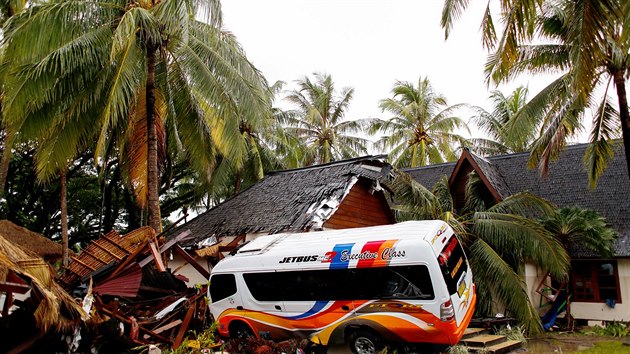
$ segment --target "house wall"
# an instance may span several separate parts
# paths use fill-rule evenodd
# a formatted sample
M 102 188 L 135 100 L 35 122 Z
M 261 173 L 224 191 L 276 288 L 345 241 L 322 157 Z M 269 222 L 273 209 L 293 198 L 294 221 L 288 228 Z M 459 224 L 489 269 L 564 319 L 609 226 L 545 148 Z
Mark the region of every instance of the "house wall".
M 172 270 L 173 274 L 178 275 L 182 275 L 190 279 L 186 283 L 189 288 L 197 284 L 207 284 L 208 280 L 205 278 L 193 267 L 183 258 L 177 254 L 173 252 L 173 259 L 168 259 L 168 267 Z M 194 257 L 197 262 L 209 271 L 211 270 L 211 266 L 207 260 L 203 257 L 198 257 L 193 251 L 189 251 L 189 254 Z
M 187 286 L 191 287 L 197 284 L 207 284 L 208 280 L 205 278 L 183 258 L 173 251 L 172 259 L 169 258 L 168 263 L 168 267 L 176 274 L 182 275 L 188 278 Z M 209 272 L 211 271 L 212 267 L 210 263 L 206 257 L 199 257 L 193 250 L 188 250 L 189 254 L 194 257 L 195 260 Z M 245 242 L 250 241 L 262 235 L 266 235 L 268 233 L 252 233 L 246 235 Z M 226 245 L 236 238 L 236 236 L 221 237 L 221 244 Z
M 369 187 L 361 183 L 356 183 L 341 203 L 335 212 L 323 225 L 325 229 L 339 229 L 374 226 L 392 224 L 395 222 L 391 218 L 391 213 L 381 193 L 376 191 L 373 195 L 369 191 Z
M 621 303 L 617 303 L 614 308 L 608 307 L 605 303 L 581 302 L 571 302 L 571 315 L 576 319 L 611 321 L 630 321 L 630 259 L 617 259 L 617 265 L 621 298 Z M 541 300 L 541 296 L 535 292 L 545 274 L 532 265 L 527 264 L 525 268 L 525 276 L 527 285 L 528 293 L 533 304 L 537 307 Z M 542 314 L 546 309 L 541 309 Z

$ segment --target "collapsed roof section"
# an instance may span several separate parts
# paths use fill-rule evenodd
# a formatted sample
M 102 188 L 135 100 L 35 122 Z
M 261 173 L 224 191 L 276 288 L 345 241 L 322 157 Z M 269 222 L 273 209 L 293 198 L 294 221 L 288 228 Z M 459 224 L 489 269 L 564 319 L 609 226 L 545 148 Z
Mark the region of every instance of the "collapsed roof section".
M 355 186 L 381 199 L 387 214 L 391 214 L 379 182 L 390 175 L 391 166 L 384 161 L 385 156 L 369 156 L 303 168 L 269 173 L 264 179 L 230 199 L 204 213 L 170 233 L 174 235 L 184 230 L 191 230 L 192 237 L 182 241 L 182 246 L 191 247 L 203 247 L 203 241 L 211 237 L 234 236 L 255 233 L 301 232 L 321 228 L 336 213 L 343 201 L 351 192 Z

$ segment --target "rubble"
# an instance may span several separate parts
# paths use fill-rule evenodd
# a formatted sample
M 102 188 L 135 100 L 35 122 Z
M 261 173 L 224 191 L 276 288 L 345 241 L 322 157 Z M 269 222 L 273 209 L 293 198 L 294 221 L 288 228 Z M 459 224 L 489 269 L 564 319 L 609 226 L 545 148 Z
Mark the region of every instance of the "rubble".
M 188 261 L 207 280 L 209 276 L 208 271 L 196 262 L 196 260 L 177 244 L 191 234 L 187 230 L 165 242 L 151 227 L 144 227 L 123 235 L 113 231 L 93 241 L 80 253 L 71 257 L 70 265 L 62 269 L 55 282 L 49 265 L 35 255 L 19 253 L 20 260 L 39 258 L 49 273 L 48 279 L 39 280 L 5 254 L 22 252 L 18 248 L 6 251 L 8 246 L 0 247 L 0 269 L 9 267 L 9 271 L 0 272 L 0 292 L 7 292 L 3 314 L 3 321 L 9 323 L 12 311 L 29 309 L 36 319 L 44 312 L 48 315 L 39 320 L 33 330 L 39 339 L 49 334 L 51 329 L 55 331 L 57 342 L 64 342 L 67 352 L 113 352 L 127 348 L 152 345 L 164 348 L 176 349 L 182 344 L 188 331 L 199 331 L 211 324 L 206 299 L 207 285 L 189 288 L 181 277 L 170 272 L 165 252 L 175 252 Z M 15 294 L 30 292 L 30 296 L 41 302 L 46 309 L 27 307 L 23 301 L 18 304 L 9 303 Z M 21 347 L 7 347 L 6 351 L 26 348 L 24 342 Z

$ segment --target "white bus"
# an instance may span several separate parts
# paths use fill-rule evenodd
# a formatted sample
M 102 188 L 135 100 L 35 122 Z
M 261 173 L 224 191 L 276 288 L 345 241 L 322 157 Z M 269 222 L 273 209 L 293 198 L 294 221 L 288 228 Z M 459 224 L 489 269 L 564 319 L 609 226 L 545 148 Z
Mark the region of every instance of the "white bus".
M 453 231 L 444 221 L 410 221 L 392 225 L 292 234 L 279 234 L 259 237 L 241 248 L 234 255 L 219 262 L 211 272 L 209 292 L 211 313 L 218 322 L 219 334 L 228 337 L 258 336 L 263 338 L 282 339 L 290 337 L 307 337 L 316 344 L 348 343 L 354 353 L 373 353 L 388 342 L 429 343 L 436 345 L 454 345 L 460 340 L 472 317 L 476 298 L 472 272 L 460 243 Z

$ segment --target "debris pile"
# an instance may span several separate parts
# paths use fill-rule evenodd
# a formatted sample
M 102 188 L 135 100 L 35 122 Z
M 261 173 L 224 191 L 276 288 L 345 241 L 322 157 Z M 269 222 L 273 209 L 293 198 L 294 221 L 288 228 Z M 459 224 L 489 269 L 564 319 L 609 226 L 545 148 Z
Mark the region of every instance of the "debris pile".
M 207 307 L 205 295 L 206 286 L 188 288 L 183 277 L 172 273 L 166 265 L 165 252 L 174 250 L 185 259 L 207 279 L 209 275 L 207 270 L 201 266 L 184 250 L 177 243 L 188 236 L 190 232 L 184 232 L 164 243 L 159 242 L 154 230 L 149 227 L 143 227 L 122 236 L 113 231 L 92 242 L 77 256 L 72 257 L 72 261 L 59 277 L 59 281 L 70 294 L 83 300 L 84 308 L 90 318 L 89 323 L 97 329 L 92 342 L 111 342 L 111 336 L 117 336 L 120 341 L 135 345 L 144 345 L 157 343 L 166 344 L 176 348 L 180 346 L 187 331 L 193 329 L 197 330 L 206 324 Z
M 196 262 L 178 243 L 191 235 L 187 230 L 165 241 L 149 227 L 143 227 L 124 235 L 113 231 L 92 242 L 80 253 L 72 256 L 70 264 L 62 270 L 56 278 L 52 267 L 36 254 L 23 250 L 0 236 L 0 321 L 0 330 L 11 329 L 17 334 L 0 345 L 0 352 L 37 352 L 45 348 L 55 351 L 82 352 L 118 352 L 141 345 L 159 344 L 162 348 L 167 347 L 177 348 L 182 344 L 188 331 L 199 331 L 210 324 L 206 300 L 207 286 L 187 287 L 186 278 L 171 271 L 168 267 L 166 252 L 176 253 L 201 274 L 205 280 L 209 277 L 208 270 Z

